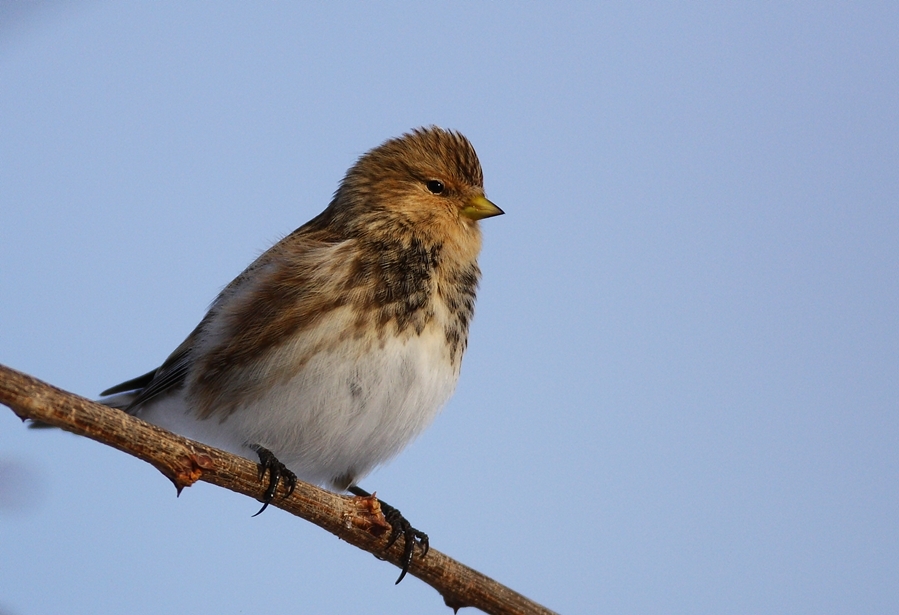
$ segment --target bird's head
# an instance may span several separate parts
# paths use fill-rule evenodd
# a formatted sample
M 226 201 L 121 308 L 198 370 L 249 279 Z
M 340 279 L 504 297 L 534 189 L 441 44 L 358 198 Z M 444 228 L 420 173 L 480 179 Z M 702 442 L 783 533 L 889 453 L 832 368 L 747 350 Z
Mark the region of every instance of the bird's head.
M 406 229 L 424 235 L 473 232 L 477 234 L 477 220 L 502 214 L 502 210 L 486 198 L 483 187 L 483 173 L 476 153 L 470 142 L 460 133 L 435 127 L 417 129 L 400 137 L 389 140 L 363 155 L 347 173 L 326 213 L 331 213 L 330 224 L 337 223 L 349 232 Z

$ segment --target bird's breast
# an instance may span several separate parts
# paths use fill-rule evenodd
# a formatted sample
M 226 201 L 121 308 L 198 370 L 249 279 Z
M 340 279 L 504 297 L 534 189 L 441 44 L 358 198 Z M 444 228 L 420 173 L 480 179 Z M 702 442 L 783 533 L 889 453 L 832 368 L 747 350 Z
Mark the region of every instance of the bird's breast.
M 444 330 L 435 319 L 419 333 L 387 334 L 380 336 L 347 336 L 307 354 L 316 341 L 330 337 L 326 331 L 307 331 L 303 339 L 286 344 L 256 367 L 278 377 L 268 379 L 273 385 L 251 398 L 246 398 L 221 423 L 247 443 L 265 446 L 301 477 L 317 483 L 340 483 L 350 476 L 354 480 L 392 457 L 431 423 L 454 389 L 459 372 Z M 334 314 L 332 320 L 352 321 L 352 313 Z

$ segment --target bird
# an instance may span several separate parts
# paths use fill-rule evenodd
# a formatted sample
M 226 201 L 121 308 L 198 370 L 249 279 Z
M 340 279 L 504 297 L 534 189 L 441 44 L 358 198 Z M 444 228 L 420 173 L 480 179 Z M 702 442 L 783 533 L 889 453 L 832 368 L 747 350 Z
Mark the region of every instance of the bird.
M 269 248 L 219 293 L 198 325 L 158 368 L 102 392 L 100 402 L 179 434 L 250 459 L 258 459 L 261 480 L 270 475 L 260 514 L 274 498 L 279 482 L 286 484 L 288 496 L 298 479 L 359 496 L 371 495 L 357 483 L 375 468 L 394 457 L 432 422 L 457 386 L 481 273 L 477 261 L 482 241 L 480 220 L 505 213 L 485 196 L 481 164 L 471 142 L 458 132 L 434 126 L 413 129 L 366 152 L 349 168 L 325 210 Z M 380 503 L 392 530 L 388 547 L 401 536 L 405 540 L 399 583 L 408 571 L 416 544 L 426 556 L 429 537 L 412 526 L 395 507 Z

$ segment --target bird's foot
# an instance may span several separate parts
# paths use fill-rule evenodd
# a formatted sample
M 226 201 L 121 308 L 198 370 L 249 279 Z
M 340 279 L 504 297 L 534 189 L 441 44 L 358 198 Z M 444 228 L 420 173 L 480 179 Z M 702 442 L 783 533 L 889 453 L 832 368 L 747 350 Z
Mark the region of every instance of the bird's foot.
M 253 515 L 254 517 L 262 513 L 273 500 L 278 487 L 279 483 L 283 482 L 287 490 L 283 497 L 289 497 L 293 492 L 296 486 L 297 480 L 297 476 L 275 457 L 271 451 L 261 446 L 254 446 L 253 448 L 259 456 L 259 480 L 263 481 L 267 471 L 269 474 L 269 482 L 262 499 L 263 505 L 261 509 Z
M 413 527 L 399 510 L 382 501 L 381 505 L 385 518 L 392 528 L 391 534 L 385 549 L 389 549 L 401 535 L 404 540 L 404 550 L 401 562 L 401 573 L 397 580 L 396 584 L 403 580 L 413 559 L 414 548 L 417 544 L 421 550 L 421 557 L 426 556 L 429 550 L 429 539 L 427 534 Z
M 401 573 L 395 583 L 400 583 L 406 575 L 413 559 L 415 545 L 421 549 L 421 557 L 425 557 L 429 550 L 429 539 L 427 534 L 413 527 L 399 510 L 383 501 L 378 500 L 384 517 L 391 527 L 391 532 L 385 550 L 389 549 L 402 535 L 404 542 L 404 548 L 400 563 Z M 361 497 L 371 497 L 371 494 L 355 486 L 351 486 L 348 490 L 355 495 Z

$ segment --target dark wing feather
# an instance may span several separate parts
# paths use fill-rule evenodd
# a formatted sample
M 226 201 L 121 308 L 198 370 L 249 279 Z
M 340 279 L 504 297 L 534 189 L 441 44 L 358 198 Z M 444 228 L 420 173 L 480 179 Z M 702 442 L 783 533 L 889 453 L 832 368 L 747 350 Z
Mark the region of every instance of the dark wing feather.
M 178 351 L 174 352 L 159 369 L 155 371 L 151 381 L 137 393 L 136 397 L 125 410 L 130 413 L 134 413 L 141 405 L 166 392 L 178 388 L 184 383 L 186 375 L 191 365 L 190 352 L 190 347 L 183 348 L 179 347 Z
M 179 388 L 184 382 L 191 365 L 191 352 L 198 327 L 166 360 L 159 368 L 143 375 L 110 388 L 102 392 L 101 396 L 113 395 L 133 391 L 135 396 L 124 409 L 129 413 L 133 414 L 139 407 L 154 398 L 166 392 Z
M 107 389 L 101 392 L 100 395 L 102 397 L 130 391 L 136 391 L 145 388 L 152 381 L 158 370 L 159 369 L 155 369 L 141 376 L 132 379 Z

